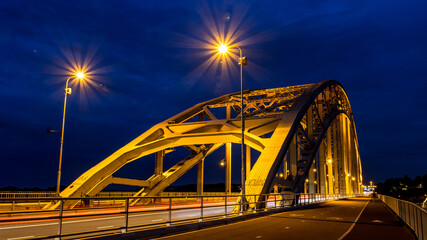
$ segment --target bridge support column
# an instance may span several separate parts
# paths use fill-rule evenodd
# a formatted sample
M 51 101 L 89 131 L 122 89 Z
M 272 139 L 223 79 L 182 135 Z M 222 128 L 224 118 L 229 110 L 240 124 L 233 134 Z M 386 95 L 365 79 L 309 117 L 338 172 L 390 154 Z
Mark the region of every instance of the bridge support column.
M 298 155 L 297 150 L 298 148 L 297 143 L 296 134 L 295 134 L 292 139 L 292 141 L 289 147 L 289 158 L 290 168 L 289 175 L 291 175 L 292 180 L 296 180 L 295 179 L 297 172 L 297 161 Z
M 325 194 L 326 192 L 327 185 L 326 176 L 326 170 L 325 149 L 325 141 L 322 141 L 322 142 L 319 148 L 319 166 L 318 175 L 319 183 L 318 181 L 319 187 L 319 189 L 321 194 Z
M 155 155 L 155 164 L 154 175 L 157 176 L 162 176 L 163 174 L 163 165 L 164 153 L 165 153 L 163 149 L 162 151 L 156 152 Z M 156 199 L 156 201 L 160 201 L 160 199 Z
M 232 155 L 231 157 L 232 150 L 231 148 L 232 144 L 230 143 L 226 143 L 226 149 L 225 160 L 226 164 L 225 169 L 226 167 L 225 176 L 225 190 L 226 194 L 231 194 L 231 161 Z
M 355 181 L 354 164 L 354 160 L 352 152 L 353 150 L 353 146 L 352 142 L 351 133 L 350 121 L 347 116 L 345 118 L 346 133 L 347 145 L 348 167 L 348 171 L 350 175 L 348 180 L 349 182 L 349 192 L 350 194 L 354 194 L 355 190 L 355 184 L 354 186 Z
M 246 145 L 246 176 L 249 176 L 251 169 L 251 147 L 248 145 Z
M 359 174 L 358 161 L 356 153 L 356 145 L 355 141 L 354 132 L 351 126 L 351 123 L 349 123 L 350 127 L 351 143 L 352 169 L 352 174 L 354 177 L 353 185 L 354 193 L 357 194 L 359 193 Z
M 204 182 L 204 158 L 202 158 L 198 164 L 197 167 L 197 195 L 203 195 L 204 189 L 203 190 Z
M 308 191 L 310 194 L 314 194 L 316 193 L 315 176 L 315 172 L 316 170 L 315 165 L 315 161 L 313 161 L 313 163 L 309 171 L 309 187 Z
M 334 184 L 333 180 L 334 178 L 333 167 L 332 148 L 332 133 L 333 127 L 330 127 L 327 131 L 326 135 L 327 159 L 327 174 L 328 190 L 328 194 L 334 194 Z
M 342 187 L 340 179 L 341 173 L 341 158 L 338 154 L 342 151 L 339 148 L 340 143 L 338 138 L 339 136 L 338 132 L 339 126 L 339 122 L 338 117 L 335 121 L 334 119 L 333 128 L 333 158 L 334 178 L 333 176 L 334 182 L 335 194 L 342 194 Z
M 358 179 L 359 185 L 359 194 L 362 194 L 363 192 L 363 186 L 362 188 L 363 182 L 362 171 L 360 157 L 358 150 L 359 152 L 359 149 L 357 149 L 357 153 L 355 154 L 357 154 L 358 166 L 358 177 L 359 181 Z
M 311 105 L 308 110 L 306 114 L 307 134 L 309 139 L 313 141 L 314 139 L 313 119 L 313 105 Z M 315 171 L 316 161 L 315 159 L 310 167 L 309 174 L 309 188 L 308 190 L 310 194 L 314 194 L 316 192 L 315 187 Z
M 283 160 L 283 178 L 286 179 L 287 179 L 288 171 L 288 163 L 289 153 L 288 151 Z
M 162 150 L 163 151 L 156 152 L 155 157 L 155 169 L 154 173 L 156 176 L 164 174 L 163 173 L 163 165 L 164 151 Z
M 341 119 L 342 145 L 344 164 L 343 164 L 345 176 L 345 192 L 347 195 L 351 194 L 351 189 L 350 184 L 351 178 L 351 174 L 349 169 L 350 161 L 348 151 L 349 153 L 348 145 L 349 147 L 348 138 L 348 133 L 347 120 L 345 116 L 341 115 Z
M 340 115 L 340 132 L 340 138 L 339 138 L 341 147 L 340 150 L 341 150 L 341 154 L 340 154 L 342 161 L 342 175 L 344 191 L 343 194 L 347 195 L 350 194 L 350 190 L 349 183 L 350 174 L 348 171 L 348 157 L 347 150 L 348 152 L 347 137 L 347 126 L 344 115 Z

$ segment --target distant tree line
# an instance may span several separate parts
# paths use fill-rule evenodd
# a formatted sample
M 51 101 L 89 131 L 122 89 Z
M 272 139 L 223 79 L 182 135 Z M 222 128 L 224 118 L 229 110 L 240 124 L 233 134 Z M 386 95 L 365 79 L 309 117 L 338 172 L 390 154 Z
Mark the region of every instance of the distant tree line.
M 412 179 L 406 175 L 402 178 L 391 178 L 386 180 L 382 183 L 377 183 L 377 193 L 382 194 L 417 203 L 422 202 L 426 198 L 427 194 L 427 173 L 423 176 L 418 176 Z

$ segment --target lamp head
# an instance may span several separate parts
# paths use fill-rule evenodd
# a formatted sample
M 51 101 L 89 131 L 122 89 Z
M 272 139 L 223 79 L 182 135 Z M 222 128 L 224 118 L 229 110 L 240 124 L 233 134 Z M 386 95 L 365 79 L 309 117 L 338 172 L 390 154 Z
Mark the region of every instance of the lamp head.
M 83 80 L 85 76 L 85 74 L 84 73 L 80 71 L 81 72 L 77 72 L 76 75 L 76 76 L 79 80 Z
M 219 53 L 224 54 L 226 54 L 228 51 L 228 46 L 225 44 L 220 44 L 218 47 L 218 49 Z

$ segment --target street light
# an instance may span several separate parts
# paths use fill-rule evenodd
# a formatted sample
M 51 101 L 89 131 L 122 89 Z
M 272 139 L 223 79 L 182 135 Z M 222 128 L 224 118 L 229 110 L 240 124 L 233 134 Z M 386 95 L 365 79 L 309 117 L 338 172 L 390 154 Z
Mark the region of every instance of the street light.
M 72 89 L 68 87 L 69 80 L 73 78 L 79 79 L 80 81 L 84 80 L 85 76 L 84 72 L 78 71 L 80 72 L 76 72 L 74 76 L 71 76 L 67 79 L 65 88 L 64 93 L 65 96 L 64 101 L 62 128 L 61 135 L 60 146 L 59 167 L 58 168 L 57 188 L 56 190 L 58 197 L 60 193 L 60 189 L 61 169 L 62 163 L 63 143 L 64 131 L 65 121 L 66 105 L 67 95 L 69 95 L 72 93 Z
M 244 120 L 244 112 L 243 91 L 243 66 L 248 64 L 247 63 L 247 56 L 243 57 L 242 55 L 242 51 L 240 47 L 235 45 L 231 46 L 228 46 L 227 44 L 219 44 L 218 48 L 218 52 L 222 54 L 223 55 L 227 54 L 229 49 L 233 48 L 237 48 L 239 50 L 240 56 L 238 60 L 238 64 L 240 67 L 240 75 L 241 97 L 241 123 L 242 127 L 241 136 L 242 141 L 241 144 L 241 175 L 242 195 L 241 199 L 242 205 L 245 201 L 246 203 L 245 194 L 245 164 L 244 145 L 245 147 L 244 140 L 245 123 Z

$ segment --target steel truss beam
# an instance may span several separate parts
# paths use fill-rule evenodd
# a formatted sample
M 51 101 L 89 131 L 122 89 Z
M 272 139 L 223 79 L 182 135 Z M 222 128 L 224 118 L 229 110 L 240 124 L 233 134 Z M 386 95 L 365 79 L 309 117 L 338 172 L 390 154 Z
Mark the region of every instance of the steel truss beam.
M 246 161 L 250 170 L 245 184 L 247 195 L 258 195 L 270 193 L 274 186 L 297 193 L 304 192 L 308 174 L 310 177 L 310 191 L 334 191 L 359 192 L 362 179 L 362 173 L 357 139 L 351 107 L 346 94 L 340 83 L 334 80 L 328 80 L 313 84 L 271 89 L 245 90 L 242 99 L 239 93 L 228 94 L 197 105 L 153 127 L 84 173 L 61 193 L 61 197 L 74 197 L 93 196 L 110 184 L 119 184 L 143 187 L 135 196 L 156 196 L 194 166 L 198 165 L 198 192 L 203 192 L 203 160 L 210 154 L 226 144 L 226 160 L 231 172 L 231 144 L 241 144 L 241 114 L 245 114 L 245 142 L 248 148 L 246 152 L 250 157 L 250 149 L 255 149 L 260 155 L 251 169 L 251 161 Z M 125 165 L 150 154 L 156 154 L 154 174 L 146 180 L 140 180 L 114 177 L 113 174 Z M 179 146 L 189 150 L 189 155 L 169 169 L 163 171 L 163 158 L 167 158 L 169 153 Z M 336 174 L 332 170 L 346 165 L 345 173 L 354 178 L 353 182 L 349 182 L 349 177 Z M 261 205 L 262 197 L 249 197 L 248 201 Z M 335 152 L 342 153 L 342 143 L 345 143 L 346 157 L 339 157 Z M 338 190 L 325 184 L 337 186 L 338 179 L 345 179 L 345 184 L 340 184 Z M 78 202 L 70 200 L 65 202 L 65 207 L 72 207 Z M 282 178 L 277 177 L 282 165 L 286 166 Z M 244 103 L 244 110 L 240 108 L 241 100 Z M 331 158 L 329 164 L 325 157 Z M 319 183 L 323 186 L 313 188 Z M 324 170 L 314 172 L 316 168 Z M 335 128 L 336 123 L 342 128 Z M 227 174 L 227 181 L 232 180 Z M 56 208 L 53 203 L 49 208 Z M 319 147 L 323 153 L 318 153 Z M 231 186 L 229 182 L 225 186 Z

